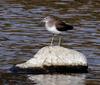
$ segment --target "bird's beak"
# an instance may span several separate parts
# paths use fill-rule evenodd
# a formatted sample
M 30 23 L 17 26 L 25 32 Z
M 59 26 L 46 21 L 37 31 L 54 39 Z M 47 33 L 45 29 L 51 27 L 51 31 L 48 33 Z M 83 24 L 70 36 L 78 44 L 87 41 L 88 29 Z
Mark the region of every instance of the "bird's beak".
M 45 22 L 44 18 L 43 20 L 42 18 L 41 22 Z
M 40 20 L 39 23 L 41 26 L 44 22 L 44 20 Z
M 40 21 L 40 25 L 41 24 L 45 23 L 45 20 L 43 19 Z
M 43 23 L 43 20 L 41 20 L 40 23 Z

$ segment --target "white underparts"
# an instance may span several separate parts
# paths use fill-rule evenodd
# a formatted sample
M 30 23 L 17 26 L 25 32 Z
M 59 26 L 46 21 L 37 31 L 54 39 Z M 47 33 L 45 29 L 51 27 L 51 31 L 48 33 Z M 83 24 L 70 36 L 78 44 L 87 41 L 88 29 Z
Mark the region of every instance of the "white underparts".
M 54 25 L 50 27 L 46 24 L 45 26 L 47 30 L 51 32 L 52 33 L 57 34 L 61 34 L 61 32 L 56 29 L 55 25 Z

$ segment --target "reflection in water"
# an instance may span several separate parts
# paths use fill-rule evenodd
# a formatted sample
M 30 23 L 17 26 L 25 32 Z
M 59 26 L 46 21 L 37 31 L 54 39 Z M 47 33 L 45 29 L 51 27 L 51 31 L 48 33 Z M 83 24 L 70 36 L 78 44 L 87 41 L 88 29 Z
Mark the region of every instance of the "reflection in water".
M 35 82 L 36 84 L 37 85 L 85 85 L 85 75 L 83 74 L 79 75 L 81 74 L 77 75 L 61 75 L 57 74 L 59 75 L 28 75 L 28 79 Z

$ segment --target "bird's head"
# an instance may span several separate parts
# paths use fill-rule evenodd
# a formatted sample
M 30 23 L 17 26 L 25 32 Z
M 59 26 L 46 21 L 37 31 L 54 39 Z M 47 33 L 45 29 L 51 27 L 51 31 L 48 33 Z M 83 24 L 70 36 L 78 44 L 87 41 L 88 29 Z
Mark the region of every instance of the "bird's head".
M 48 16 L 46 17 L 41 21 L 46 23 L 51 22 L 55 20 L 55 17 L 53 16 Z

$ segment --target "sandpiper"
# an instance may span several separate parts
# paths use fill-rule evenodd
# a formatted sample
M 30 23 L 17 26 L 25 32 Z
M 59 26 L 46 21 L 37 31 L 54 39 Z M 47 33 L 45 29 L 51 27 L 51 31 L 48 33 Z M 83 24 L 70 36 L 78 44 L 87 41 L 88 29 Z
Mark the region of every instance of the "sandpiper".
M 41 21 L 45 22 L 45 28 L 49 31 L 55 35 L 59 34 L 57 35 L 62 34 L 64 34 L 62 33 L 68 30 L 72 30 L 73 28 L 73 26 L 67 24 L 56 17 L 52 16 L 48 16 L 46 17 Z M 51 41 L 51 45 L 53 45 L 54 36 L 53 36 Z M 59 37 L 59 41 L 58 45 L 60 45 L 61 41 L 61 37 Z

